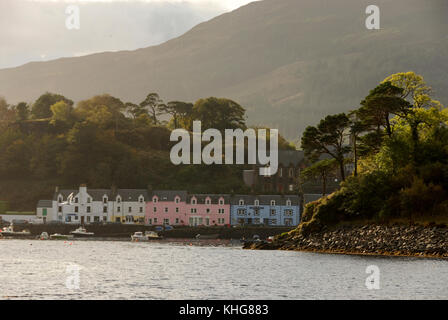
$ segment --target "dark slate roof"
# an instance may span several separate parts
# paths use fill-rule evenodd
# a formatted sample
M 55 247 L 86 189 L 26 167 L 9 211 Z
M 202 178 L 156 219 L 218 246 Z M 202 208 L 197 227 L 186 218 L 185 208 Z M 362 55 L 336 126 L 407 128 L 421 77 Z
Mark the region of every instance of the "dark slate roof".
M 205 204 L 205 201 L 208 196 L 211 200 L 211 204 L 218 204 L 221 197 L 224 198 L 224 202 L 225 204 L 229 204 L 230 202 L 230 196 L 227 194 L 189 194 L 188 197 L 188 203 L 191 203 L 191 200 L 194 196 L 197 200 L 197 203 L 200 204 Z
M 259 200 L 259 205 L 270 205 L 272 199 L 276 201 L 276 205 L 286 205 L 286 201 L 289 200 L 291 201 L 291 205 L 299 205 L 299 197 L 296 195 L 234 195 L 231 199 L 231 204 L 238 205 L 240 200 L 244 200 L 244 205 L 254 205 L 255 200 Z
M 138 201 L 139 197 L 142 196 L 144 197 L 144 201 L 146 201 L 149 199 L 147 190 L 145 189 L 117 189 L 116 194 L 115 193 L 114 198 L 119 195 L 121 196 L 122 201 Z M 93 196 L 88 189 L 87 192 Z M 101 198 L 99 199 L 102 199 L 102 195 Z
M 39 208 L 51 208 L 52 206 L 52 200 L 39 200 L 37 206 Z
M 187 198 L 187 191 L 183 190 L 154 190 L 151 194 L 150 198 L 152 199 L 154 195 L 158 197 L 159 201 L 174 201 L 175 197 L 178 196 L 180 197 L 180 201 L 185 202 Z
M 139 196 L 143 195 L 146 202 L 149 197 L 146 189 L 118 189 L 114 192 L 110 189 L 91 189 L 87 188 L 87 193 L 92 197 L 93 201 L 102 201 L 105 194 L 109 199 L 114 198 L 114 200 L 117 195 L 121 195 L 122 201 L 138 201 Z M 63 189 L 54 193 L 53 200 L 57 200 L 58 195 L 60 194 L 63 196 L 63 200 L 66 201 L 69 195 L 73 193 L 73 196 L 75 196 L 79 193 L 79 189 Z
M 304 204 L 308 204 L 307 203 L 315 201 L 322 197 L 322 194 L 304 194 L 303 196 L 304 200 Z

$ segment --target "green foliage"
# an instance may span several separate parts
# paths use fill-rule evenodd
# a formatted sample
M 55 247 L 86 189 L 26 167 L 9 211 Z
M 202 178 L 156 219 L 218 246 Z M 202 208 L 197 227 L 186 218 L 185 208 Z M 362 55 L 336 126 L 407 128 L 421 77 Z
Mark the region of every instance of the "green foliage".
M 31 113 L 33 119 L 44 119 L 52 117 L 51 106 L 60 101 L 63 101 L 69 105 L 73 106 L 73 101 L 70 100 L 61 95 L 47 92 L 39 97 L 32 106 Z

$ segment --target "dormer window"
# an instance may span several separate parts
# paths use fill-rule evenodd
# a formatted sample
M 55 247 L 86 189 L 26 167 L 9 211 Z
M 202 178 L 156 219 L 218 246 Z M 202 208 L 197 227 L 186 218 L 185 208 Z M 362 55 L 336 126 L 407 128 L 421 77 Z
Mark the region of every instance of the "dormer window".
M 291 200 L 288 199 L 286 202 L 286 206 L 291 206 Z
M 176 197 L 175 199 L 175 203 L 179 203 L 180 201 L 179 197 Z
M 271 200 L 270 203 L 271 206 L 275 206 L 276 204 L 275 200 Z
M 63 199 L 62 196 L 59 196 L 58 198 L 58 202 L 61 203 L 62 203 Z
M 244 205 L 244 200 L 240 199 L 239 201 L 239 205 L 242 206 Z
M 154 204 L 158 202 L 158 201 L 157 197 L 153 197 L 153 202 Z
M 76 203 L 78 203 L 78 198 L 76 196 L 74 199 L 75 204 Z
M 210 198 L 208 198 L 205 200 L 205 204 L 209 205 L 210 203 L 211 205 L 211 201 Z
M 196 203 L 196 199 L 194 198 L 192 199 L 191 200 L 191 204 L 195 205 Z
M 91 198 L 89 196 L 87 199 L 87 203 L 91 203 Z
M 254 206 L 259 206 L 259 200 L 258 199 L 254 201 Z
M 117 197 L 117 203 L 121 203 L 121 197 Z
M 219 205 L 224 205 L 224 200 L 222 199 L 219 200 Z
M 108 203 L 108 198 L 107 197 L 103 197 L 103 203 L 106 204 Z
M 140 196 L 139 198 L 139 202 L 142 203 L 143 203 L 144 199 L 143 196 Z

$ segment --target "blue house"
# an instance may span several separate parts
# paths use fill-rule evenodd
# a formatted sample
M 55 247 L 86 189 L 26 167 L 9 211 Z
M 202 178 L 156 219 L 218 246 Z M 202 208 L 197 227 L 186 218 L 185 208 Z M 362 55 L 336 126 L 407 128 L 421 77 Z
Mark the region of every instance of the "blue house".
M 230 221 L 231 225 L 258 225 L 281 226 L 294 226 L 299 224 L 300 220 L 299 197 L 296 195 L 235 195 L 231 198 Z

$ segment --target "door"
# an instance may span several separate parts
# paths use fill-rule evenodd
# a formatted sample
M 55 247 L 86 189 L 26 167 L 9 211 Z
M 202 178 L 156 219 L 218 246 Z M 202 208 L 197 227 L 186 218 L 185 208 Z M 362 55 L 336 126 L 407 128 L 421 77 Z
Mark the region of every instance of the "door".
M 84 218 L 86 217 L 82 216 L 81 217 L 81 225 L 84 225 Z

